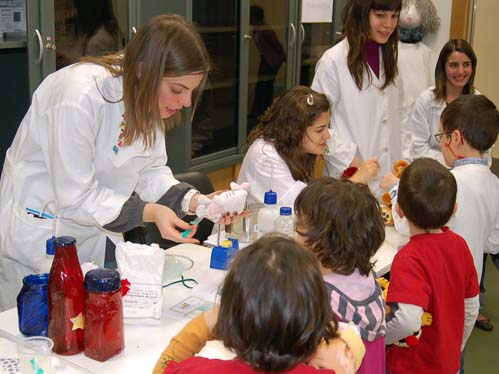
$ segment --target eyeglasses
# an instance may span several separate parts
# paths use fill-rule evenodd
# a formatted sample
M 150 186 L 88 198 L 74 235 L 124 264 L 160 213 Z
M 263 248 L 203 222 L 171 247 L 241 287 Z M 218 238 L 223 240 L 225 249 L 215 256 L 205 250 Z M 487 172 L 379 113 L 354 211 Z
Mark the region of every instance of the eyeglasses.
M 441 143 L 443 135 L 449 135 L 453 132 L 441 132 L 443 133 L 438 133 L 434 135 L 435 138 L 438 143 Z

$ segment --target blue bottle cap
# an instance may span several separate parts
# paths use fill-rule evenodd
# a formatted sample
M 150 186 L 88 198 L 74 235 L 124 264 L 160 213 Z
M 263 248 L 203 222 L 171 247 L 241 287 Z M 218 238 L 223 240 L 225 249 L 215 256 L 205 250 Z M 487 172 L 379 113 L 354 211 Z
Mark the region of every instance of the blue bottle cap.
M 55 253 L 55 236 L 52 236 L 52 237 L 46 240 L 46 254 L 49 255 L 54 255 Z
M 39 286 L 44 287 L 42 286 L 47 286 L 49 274 L 45 273 L 46 274 L 32 274 L 28 275 L 23 278 L 23 284 L 25 284 L 31 286 Z
M 55 246 L 58 247 L 73 246 L 76 244 L 76 240 L 74 237 L 68 236 L 63 236 L 55 238 L 54 243 Z
M 264 204 L 269 205 L 275 205 L 277 202 L 277 194 L 271 190 L 267 191 L 266 191 L 264 195 Z
M 84 285 L 85 289 L 90 292 L 107 292 L 119 290 L 121 286 L 120 275 L 118 271 L 110 269 L 104 268 L 99 268 L 88 271 L 85 276 Z
M 283 216 L 289 216 L 292 214 L 292 210 L 291 207 L 281 207 L 280 210 L 280 215 Z

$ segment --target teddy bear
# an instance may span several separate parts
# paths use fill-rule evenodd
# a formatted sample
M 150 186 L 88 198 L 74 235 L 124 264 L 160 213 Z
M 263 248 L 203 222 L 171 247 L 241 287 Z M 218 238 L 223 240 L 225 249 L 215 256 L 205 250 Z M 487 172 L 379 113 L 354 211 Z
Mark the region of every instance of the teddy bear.
M 418 345 L 422 334 L 422 328 L 412 334 L 394 343 L 394 345 L 401 347 L 406 348 L 412 347 Z M 390 281 L 383 277 L 378 277 L 377 281 L 383 291 L 383 295 L 385 300 L 386 300 Z M 422 319 L 421 327 L 426 326 L 432 326 L 432 315 L 427 312 L 423 312 Z M 386 308 L 386 313 L 388 317 L 391 311 L 389 306 L 387 303 Z
M 394 224 L 391 199 L 389 192 L 387 192 L 382 195 L 381 199 L 381 203 L 380 207 L 381 213 L 385 226 L 393 226 Z M 404 170 L 409 164 L 406 160 L 401 159 L 395 162 L 393 166 L 393 173 L 399 180 Z
M 404 105 L 410 110 L 413 104 L 420 93 L 434 84 L 433 51 L 421 41 L 429 33 L 435 33 L 438 29 L 440 25 L 440 19 L 437 14 L 437 10 L 431 0 L 402 0 L 402 7 L 399 18 L 399 29 L 400 39 L 398 47 L 398 70 L 403 82 L 404 98 Z

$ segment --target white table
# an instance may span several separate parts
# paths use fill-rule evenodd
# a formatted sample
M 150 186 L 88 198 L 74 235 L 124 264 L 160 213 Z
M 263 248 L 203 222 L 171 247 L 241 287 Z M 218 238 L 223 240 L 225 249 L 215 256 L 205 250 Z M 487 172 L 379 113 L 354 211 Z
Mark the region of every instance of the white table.
M 159 325 L 151 326 L 125 324 L 125 348 L 122 353 L 104 362 L 99 362 L 88 358 L 82 353 L 71 356 L 61 356 L 67 361 L 85 369 L 86 371 L 68 368 L 56 371 L 56 374 L 63 373 L 134 373 L 150 373 L 161 353 L 167 345 L 170 339 L 185 325 L 186 321 L 169 317 L 166 310 L 197 292 L 186 288 L 180 284 L 176 284 L 163 289 L 164 300 L 163 307 L 163 316 Z M 174 254 L 186 256 L 194 261 L 194 267 L 183 274 L 187 278 L 195 278 L 201 286 L 215 284 L 224 277 L 222 271 L 209 268 L 211 248 L 190 244 L 181 244 L 167 250 L 167 254 Z M 408 238 L 399 234 L 391 227 L 386 227 L 386 240 L 375 256 L 376 263 L 375 270 L 378 276 L 388 272 L 398 247 L 406 242 Z M 0 329 L 17 337 L 22 337 L 18 329 L 17 308 L 0 313 Z M 225 350 L 220 342 L 209 342 L 201 353 L 202 356 L 216 358 L 230 358 L 234 355 Z M 0 357 L 12 352 L 2 352 L 2 346 L 0 343 Z
M 122 353 L 104 362 L 96 361 L 88 358 L 82 353 L 71 356 L 60 356 L 65 359 L 87 370 L 78 372 L 108 373 L 151 373 L 154 366 L 161 353 L 167 345 L 170 339 L 179 332 L 186 322 L 185 320 L 178 320 L 163 316 L 159 325 L 151 326 L 125 324 L 125 348 Z M 195 266 L 184 274 L 187 277 L 196 279 L 201 285 L 205 282 L 213 282 L 213 278 L 220 279 L 222 271 L 208 268 L 211 252 L 211 248 L 190 244 L 181 244 L 167 250 L 167 253 L 187 256 L 194 261 Z M 163 311 L 183 300 L 193 292 L 179 283 L 163 289 L 164 298 Z M 18 329 L 17 308 L 0 313 L 0 329 L 18 337 L 22 336 Z M 217 358 L 229 358 L 234 356 L 225 350 L 220 342 L 211 342 L 201 351 L 202 356 Z M 70 368 L 55 373 L 78 373 L 77 369 Z M 0 352 L 2 356 L 9 352 Z

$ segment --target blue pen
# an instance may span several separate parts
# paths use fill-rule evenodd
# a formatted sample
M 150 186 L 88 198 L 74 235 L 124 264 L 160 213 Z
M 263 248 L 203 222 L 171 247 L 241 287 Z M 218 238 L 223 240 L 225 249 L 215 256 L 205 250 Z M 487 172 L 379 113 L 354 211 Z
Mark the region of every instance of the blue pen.
M 32 214 L 38 218 L 53 219 L 56 217 L 52 215 L 47 213 L 41 213 L 41 212 L 31 208 L 26 208 L 26 212 Z
M 189 229 L 187 230 L 186 230 L 181 233 L 181 237 L 184 238 L 185 238 L 189 235 L 192 230 L 193 229 Z M 199 223 L 202 219 L 203 218 L 197 217 L 192 221 L 191 220 L 190 224 L 195 225 Z

